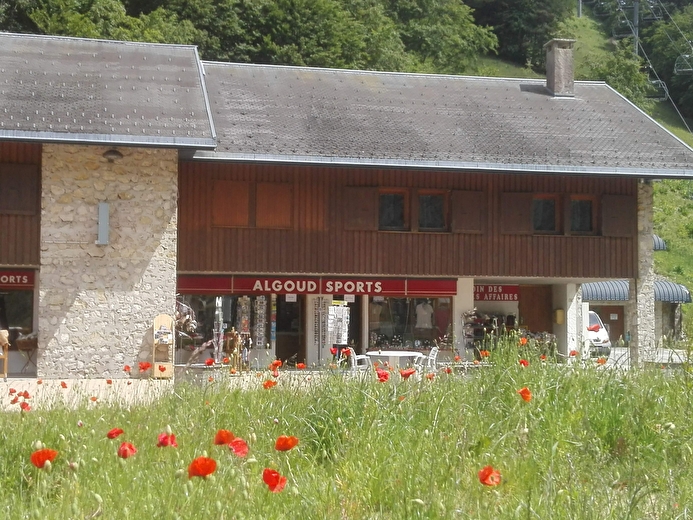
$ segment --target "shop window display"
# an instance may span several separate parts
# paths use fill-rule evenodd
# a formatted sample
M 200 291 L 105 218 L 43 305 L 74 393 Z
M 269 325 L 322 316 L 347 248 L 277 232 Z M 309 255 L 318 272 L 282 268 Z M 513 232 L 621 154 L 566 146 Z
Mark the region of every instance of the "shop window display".
M 207 344 L 210 349 L 216 348 L 215 342 L 220 342 L 222 351 L 228 350 L 228 346 L 222 343 L 234 332 L 239 335 L 243 354 L 243 361 L 247 363 L 247 351 L 253 348 L 268 348 L 268 333 L 271 327 L 268 321 L 270 315 L 268 311 L 269 297 L 263 295 L 257 296 L 231 296 L 185 295 L 182 302 L 191 308 L 197 322 L 196 330 L 192 333 L 179 335 L 178 349 L 192 351 Z
M 400 298 L 372 297 L 369 301 L 369 316 L 370 348 L 389 349 L 429 349 L 437 344 L 444 347 L 450 337 L 452 312 L 450 298 Z
M 0 292 L 0 329 L 9 331 L 10 350 L 17 350 L 17 339 L 25 337 L 29 335 L 33 332 L 33 291 L 8 291 L 4 292 Z

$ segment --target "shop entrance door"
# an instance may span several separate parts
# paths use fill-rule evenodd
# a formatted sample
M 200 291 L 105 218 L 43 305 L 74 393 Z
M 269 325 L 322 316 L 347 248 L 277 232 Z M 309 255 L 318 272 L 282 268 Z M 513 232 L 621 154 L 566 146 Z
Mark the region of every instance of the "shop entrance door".
M 287 296 L 291 299 L 292 295 L 277 295 L 276 342 L 276 355 L 278 359 L 285 361 L 290 359 L 296 362 L 305 362 L 306 355 L 305 350 L 305 297 L 300 295 L 296 296 L 294 301 L 287 301 Z
M 552 286 L 548 285 L 536 285 L 534 286 L 519 286 L 518 290 L 520 326 L 532 332 L 553 332 L 552 311 Z
M 318 349 L 317 361 L 321 364 L 330 362 L 332 357 L 329 349 L 336 345 L 349 345 L 354 347 L 358 354 L 361 350 L 359 346 L 361 323 L 360 314 L 361 310 L 359 298 L 354 301 L 347 301 L 342 297 L 321 296 L 316 298 L 314 307 L 315 333 L 314 342 Z

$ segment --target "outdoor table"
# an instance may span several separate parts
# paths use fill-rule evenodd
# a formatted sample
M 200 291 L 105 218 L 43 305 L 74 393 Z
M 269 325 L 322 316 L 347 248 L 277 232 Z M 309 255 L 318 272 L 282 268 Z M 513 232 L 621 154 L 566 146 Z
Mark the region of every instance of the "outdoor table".
M 372 350 L 365 353 L 369 356 L 377 358 L 387 358 L 389 365 L 395 367 L 399 365 L 399 360 L 402 358 L 412 358 L 412 364 L 415 359 L 425 357 L 423 353 L 403 350 Z

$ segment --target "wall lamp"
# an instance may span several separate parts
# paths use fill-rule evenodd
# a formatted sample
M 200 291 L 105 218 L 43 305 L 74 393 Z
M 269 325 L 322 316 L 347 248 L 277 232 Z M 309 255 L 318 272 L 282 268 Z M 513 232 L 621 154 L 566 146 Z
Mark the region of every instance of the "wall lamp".
M 108 162 L 113 163 L 115 160 L 123 158 L 123 154 L 116 149 L 109 149 L 102 154 L 102 156 L 108 160 Z

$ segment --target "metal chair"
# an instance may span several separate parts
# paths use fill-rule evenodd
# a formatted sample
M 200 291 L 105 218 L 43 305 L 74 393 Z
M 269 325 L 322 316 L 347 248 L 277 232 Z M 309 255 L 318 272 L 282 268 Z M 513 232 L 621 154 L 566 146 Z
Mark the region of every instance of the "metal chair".
M 371 369 L 371 361 L 369 356 L 356 354 L 353 348 L 347 347 L 342 349 L 342 355 L 347 358 L 348 365 L 350 370 L 355 371 L 362 371 Z M 345 352 L 348 351 L 348 354 Z
M 425 372 L 434 371 L 437 369 L 437 359 L 439 351 L 439 347 L 434 345 L 427 356 L 419 357 L 415 359 L 414 364 L 415 368 L 417 368 L 417 371 Z

